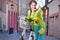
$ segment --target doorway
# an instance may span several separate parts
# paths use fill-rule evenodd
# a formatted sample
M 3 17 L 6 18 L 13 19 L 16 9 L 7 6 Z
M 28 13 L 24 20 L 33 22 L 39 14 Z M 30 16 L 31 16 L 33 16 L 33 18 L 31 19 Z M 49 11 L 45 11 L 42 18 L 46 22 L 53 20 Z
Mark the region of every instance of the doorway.
M 48 35 L 48 29 L 49 19 L 48 21 L 49 13 L 49 8 L 48 7 L 44 7 L 42 8 L 43 14 L 43 18 L 46 24 L 46 32 L 47 30 L 46 35 Z

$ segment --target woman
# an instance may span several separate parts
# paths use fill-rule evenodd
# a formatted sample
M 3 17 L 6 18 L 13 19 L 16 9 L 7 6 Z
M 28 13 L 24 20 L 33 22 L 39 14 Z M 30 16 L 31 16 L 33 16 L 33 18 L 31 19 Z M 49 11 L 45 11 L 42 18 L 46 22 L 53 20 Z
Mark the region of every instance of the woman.
M 46 29 L 45 24 L 42 18 L 41 14 L 41 10 L 40 9 L 36 9 L 37 2 L 35 1 L 30 1 L 29 5 L 30 9 L 29 11 L 28 9 L 28 14 L 27 18 L 30 19 L 34 20 L 32 22 L 31 20 L 32 26 L 32 30 L 34 30 L 36 38 L 36 40 L 43 40 L 45 32 L 45 27 Z

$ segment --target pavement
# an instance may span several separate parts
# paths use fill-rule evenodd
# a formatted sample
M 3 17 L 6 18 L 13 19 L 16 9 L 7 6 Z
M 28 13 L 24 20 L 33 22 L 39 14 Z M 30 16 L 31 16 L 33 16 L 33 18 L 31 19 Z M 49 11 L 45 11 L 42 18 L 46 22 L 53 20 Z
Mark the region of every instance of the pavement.
M 12 34 L 4 33 L 0 33 L 0 40 L 19 40 L 20 36 L 21 36 L 21 32 L 16 33 L 18 32 Z M 46 36 L 44 39 L 45 40 L 59 40 L 53 37 Z M 28 32 L 26 35 L 26 39 L 28 40 L 29 34 Z

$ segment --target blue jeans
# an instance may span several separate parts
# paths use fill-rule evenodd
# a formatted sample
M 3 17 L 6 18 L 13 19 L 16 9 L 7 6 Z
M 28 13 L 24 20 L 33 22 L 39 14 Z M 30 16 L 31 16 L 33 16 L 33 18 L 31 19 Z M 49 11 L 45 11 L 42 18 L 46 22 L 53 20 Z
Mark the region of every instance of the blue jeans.
M 41 28 L 41 26 L 35 25 L 34 26 L 34 31 L 36 38 L 36 40 L 43 40 L 45 36 L 45 34 L 39 34 L 38 32 Z

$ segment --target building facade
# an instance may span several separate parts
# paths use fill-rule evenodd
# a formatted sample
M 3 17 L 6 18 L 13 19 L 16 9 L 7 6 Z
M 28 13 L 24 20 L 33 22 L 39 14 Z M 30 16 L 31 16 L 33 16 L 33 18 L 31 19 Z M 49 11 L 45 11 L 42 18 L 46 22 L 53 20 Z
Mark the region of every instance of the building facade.
M 60 9 L 58 5 L 60 5 L 60 0 L 53 0 L 50 4 L 46 5 L 49 7 L 49 17 L 48 21 L 49 19 L 48 30 L 48 35 L 58 37 L 56 38 L 60 38 L 60 33 L 59 35 L 60 31 Z

